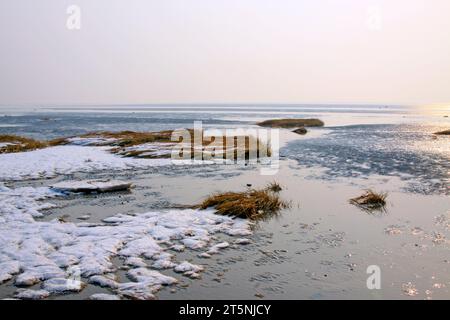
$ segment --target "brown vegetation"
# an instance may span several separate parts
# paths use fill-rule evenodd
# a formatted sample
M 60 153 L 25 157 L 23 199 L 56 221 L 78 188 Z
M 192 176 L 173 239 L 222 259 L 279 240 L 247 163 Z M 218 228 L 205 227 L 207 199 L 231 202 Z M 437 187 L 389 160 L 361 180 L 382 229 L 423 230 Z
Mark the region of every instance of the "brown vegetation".
M 384 210 L 386 203 L 387 193 L 377 193 L 371 190 L 367 190 L 364 194 L 358 197 L 351 199 L 350 198 L 350 203 L 359 207 L 365 210 L 371 211 L 374 210 Z
M 0 153 L 14 153 L 34 150 L 44 148 L 48 146 L 47 142 L 40 141 L 29 138 L 22 137 L 14 135 L 0 135 L 0 143 L 5 143 L 9 144 L 0 148 Z
M 309 127 L 320 127 L 324 126 L 324 122 L 319 119 L 275 119 L 271 120 L 267 120 L 256 124 L 263 127 L 280 128 L 286 128 Z
M 274 181 L 274 182 L 269 183 L 266 188 L 266 190 L 267 190 L 277 193 L 281 192 L 283 190 L 280 184 L 279 183 Z
M 441 132 L 436 132 L 435 135 L 450 135 L 450 128 L 449 130 L 439 131 Z
M 108 146 L 112 147 L 109 151 L 116 154 L 127 157 L 148 158 L 169 158 L 171 155 L 171 149 L 176 142 L 171 141 L 172 132 L 171 130 L 156 132 L 143 132 L 125 131 L 115 132 L 105 131 L 88 133 L 76 137 L 60 138 L 47 141 L 39 141 L 27 138 L 11 135 L 4 135 L 0 136 L 0 143 L 12 143 L 0 148 L 0 153 L 7 153 L 27 151 L 53 146 L 68 145 L 71 138 L 87 138 L 110 139 L 104 141 L 92 142 L 89 146 Z M 261 157 L 264 155 L 271 156 L 271 150 L 269 146 L 251 135 L 228 138 L 224 136 L 212 138 L 204 136 L 203 132 L 199 132 L 201 145 L 195 146 L 193 139 L 190 141 L 183 141 L 189 150 L 190 144 L 190 159 L 207 160 L 213 157 L 217 159 L 242 160 L 247 160 Z M 134 149 L 133 147 L 145 144 L 154 142 L 156 146 L 149 146 L 149 150 L 143 149 Z M 166 151 L 161 153 L 152 152 L 159 148 Z M 189 128 L 188 132 L 193 136 L 195 131 Z M 220 143 L 216 145 L 217 139 L 221 139 Z M 183 150 L 179 156 L 184 159 L 183 154 Z
M 204 136 L 202 132 L 197 132 L 201 137 L 201 146 L 195 146 L 193 139 L 190 141 L 183 141 L 188 147 L 190 143 L 190 159 L 196 158 L 196 152 L 200 154 L 200 160 L 208 160 L 208 155 L 214 156 L 215 159 L 230 159 L 237 160 L 240 153 L 243 159 L 247 160 L 251 158 L 252 151 L 254 150 L 257 158 L 262 157 L 261 148 L 266 148 L 267 157 L 271 155 L 270 147 L 263 143 L 258 139 L 251 136 L 234 137 L 232 140 L 232 145 L 229 145 L 230 139 L 227 139 L 225 136 L 212 138 Z M 171 140 L 172 131 L 150 132 L 143 133 L 127 131 L 125 132 L 112 133 L 108 132 L 93 133 L 82 136 L 87 138 L 92 137 L 113 138 L 118 140 L 108 144 L 112 146 L 117 146 L 117 148 L 111 149 L 111 152 L 128 157 L 151 158 L 169 158 L 171 154 L 166 154 L 154 156 L 146 150 L 131 150 L 127 148 L 146 143 L 161 143 L 162 148 L 165 143 L 169 149 L 175 142 Z M 217 150 L 212 147 L 218 138 L 222 140 L 220 144 L 222 147 Z M 193 137 L 195 130 L 189 129 L 192 138 Z M 183 151 L 181 151 L 180 157 L 183 157 Z M 256 145 L 256 150 L 251 148 Z M 239 145 L 240 141 L 243 141 L 242 145 Z M 221 156 L 213 154 L 215 153 L 221 154 Z
M 118 140 L 110 143 L 109 145 L 124 147 L 128 147 L 142 144 L 146 143 L 161 142 L 170 142 L 172 131 L 149 132 L 120 131 L 122 132 L 98 132 L 90 133 L 80 136 L 82 138 L 87 138 L 98 137 L 116 139 Z
M 258 190 L 254 189 L 243 192 L 228 192 L 215 194 L 210 196 L 199 206 L 201 209 L 214 208 L 219 214 L 256 220 L 264 219 L 278 213 L 281 209 L 288 208 L 289 204 L 286 202 L 281 200 L 279 196 L 276 192 L 272 192 L 269 187 L 264 189 Z
M 96 138 L 115 139 L 104 143 L 92 143 L 91 146 L 109 146 L 128 147 L 142 144 L 146 143 L 159 142 L 170 142 L 171 135 L 172 131 L 150 132 L 145 132 L 123 131 L 118 132 L 105 131 L 101 131 L 97 132 L 92 132 L 75 137 L 80 138 Z M 65 138 L 60 138 L 49 141 L 50 145 L 64 145 L 69 143 L 69 139 L 74 137 L 69 137 Z

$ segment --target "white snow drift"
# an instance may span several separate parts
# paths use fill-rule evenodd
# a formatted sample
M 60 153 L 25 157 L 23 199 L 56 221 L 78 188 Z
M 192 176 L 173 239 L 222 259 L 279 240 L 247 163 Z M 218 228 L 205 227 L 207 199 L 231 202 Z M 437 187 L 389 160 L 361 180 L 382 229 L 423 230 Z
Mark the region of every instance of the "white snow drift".
M 115 155 L 108 152 L 106 147 L 95 147 L 66 145 L 47 148 L 28 152 L 5 154 L 0 154 L 0 181 L 44 178 L 53 177 L 60 174 L 70 174 L 78 172 L 94 172 L 104 170 L 123 170 L 137 168 L 145 168 L 155 166 L 167 165 L 171 163 L 169 159 L 142 159 L 126 158 Z
M 204 268 L 185 261 L 181 262 L 176 261 L 178 251 L 170 248 L 189 248 L 204 252 L 208 251 L 216 252 L 227 247 L 228 243 L 218 243 L 213 234 L 220 233 L 235 236 L 246 236 L 251 234 L 249 221 L 217 215 L 210 211 L 188 210 L 172 210 L 165 212 L 151 212 L 134 215 L 121 214 L 105 219 L 105 225 L 65 223 L 54 220 L 49 222 L 37 221 L 33 218 L 42 216 L 42 210 L 53 206 L 41 200 L 62 196 L 48 188 L 24 188 L 10 189 L 0 184 L 0 282 L 13 281 L 16 285 L 25 286 L 40 284 L 41 290 L 21 290 L 16 293 L 16 298 L 37 299 L 69 291 L 78 292 L 84 288 L 85 282 L 109 288 L 115 296 L 92 296 L 93 299 L 124 297 L 136 299 L 152 299 L 161 286 L 176 284 L 177 279 L 166 276 L 155 270 L 170 268 L 192 278 L 197 278 Z M 115 275 L 117 268 L 110 259 L 117 256 L 122 257 L 131 269 L 126 273 L 131 282 L 117 283 Z M 64 171 L 70 170 L 66 163 L 52 169 L 48 163 L 47 172 Z M 82 280 L 76 287 L 70 282 L 76 269 Z M 82 147 L 82 158 L 94 155 L 99 155 L 98 151 L 89 152 L 89 147 Z M 20 175 L 32 173 L 32 169 L 22 165 L 21 170 L 15 171 Z M 66 151 L 58 155 L 61 149 L 55 148 L 51 154 L 63 157 Z M 23 161 L 15 161 L 11 166 L 18 168 Z M 41 160 L 35 160 L 35 165 L 43 165 Z M 111 155 L 99 153 L 106 158 Z
M 94 180 L 72 181 L 66 181 L 58 183 L 51 185 L 52 189 L 63 192 L 81 193 L 100 192 L 107 192 L 122 191 L 130 189 L 132 187 L 132 183 L 123 181 L 106 179 L 108 180 Z

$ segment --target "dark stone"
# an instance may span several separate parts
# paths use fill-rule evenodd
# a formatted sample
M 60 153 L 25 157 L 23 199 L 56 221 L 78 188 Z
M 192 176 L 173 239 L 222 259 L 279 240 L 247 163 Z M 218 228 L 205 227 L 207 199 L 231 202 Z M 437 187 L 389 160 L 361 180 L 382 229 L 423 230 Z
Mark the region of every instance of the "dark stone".
M 293 132 L 301 135 L 305 135 L 308 132 L 306 128 L 305 127 L 301 127 L 297 129 L 292 131 Z

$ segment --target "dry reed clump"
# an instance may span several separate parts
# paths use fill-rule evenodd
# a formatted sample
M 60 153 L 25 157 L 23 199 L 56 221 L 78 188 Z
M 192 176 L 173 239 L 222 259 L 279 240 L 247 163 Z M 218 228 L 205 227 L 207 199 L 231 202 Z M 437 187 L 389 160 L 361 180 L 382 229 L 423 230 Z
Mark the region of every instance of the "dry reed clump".
M 243 192 L 228 192 L 215 194 L 210 196 L 199 206 L 201 209 L 214 208 L 218 214 L 243 218 L 254 220 L 260 220 L 275 215 L 282 209 L 288 208 L 290 204 L 280 199 L 278 194 L 269 190 L 268 187 L 264 189 L 258 190 L 254 189 Z
M 14 153 L 35 150 L 44 148 L 48 146 L 47 142 L 40 141 L 29 138 L 13 135 L 0 135 L 0 143 L 7 144 L 0 148 L 0 153 Z
M 450 135 L 450 129 L 448 130 L 446 130 L 434 133 L 436 135 Z
M 203 132 L 195 132 L 201 136 L 201 145 L 197 147 L 194 143 L 194 138 L 189 141 L 183 141 L 190 149 L 190 158 L 194 159 L 200 154 L 201 160 L 208 160 L 212 155 L 216 160 L 217 158 L 237 160 L 240 156 L 243 160 L 248 160 L 252 158 L 252 154 L 259 158 L 263 155 L 262 148 L 266 148 L 266 155 L 271 157 L 271 148 L 259 139 L 252 136 L 243 136 L 228 138 L 224 136 L 218 137 L 206 137 Z M 155 143 L 168 144 L 169 147 L 175 142 L 171 140 L 172 131 L 150 132 L 139 132 L 126 131 L 117 133 L 109 132 L 104 132 L 92 133 L 81 136 L 86 138 L 97 137 L 118 139 L 109 143 L 110 146 L 117 146 L 111 152 L 128 157 L 169 158 L 172 155 L 168 154 L 155 156 L 151 155 L 147 155 L 148 150 L 127 150 L 126 148 L 148 143 Z M 221 148 L 211 151 L 218 138 L 221 139 Z M 194 129 L 188 129 L 189 133 L 194 137 Z M 184 151 L 181 151 L 180 157 L 183 157 Z
M 282 191 L 283 190 L 280 184 L 279 183 L 274 181 L 274 182 L 269 183 L 266 187 L 266 190 L 271 191 L 275 193 L 278 193 Z
M 260 139 L 250 135 L 246 136 L 238 136 L 230 138 L 225 136 L 218 137 L 214 137 L 212 140 L 207 137 L 203 139 L 203 147 L 207 152 L 217 139 L 222 139 L 222 150 L 215 150 L 223 153 L 221 157 L 215 156 L 216 159 L 220 158 L 224 159 L 233 160 L 248 160 L 255 157 L 258 159 L 265 155 L 269 157 L 272 155 L 271 147 L 262 141 Z M 265 153 L 261 151 L 265 149 Z M 229 143 L 231 139 L 231 146 Z
M 0 136 L 0 143 L 4 142 L 9 144 L 0 148 L 0 153 L 6 153 L 28 151 L 53 146 L 57 146 L 70 144 L 70 138 L 92 138 L 107 139 L 106 141 L 92 142 L 91 146 L 108 146 L 112 147 L 109 151 L 115 154 L 126 157 L 147 158 L 171 158 L 170 150 L 176 142 L 171 140 L 172 136 L 171 130 L 157 132 L 141 132 L 127 131 L 113 132 L 107 131 L 93 132 L 74 137 L 59 138 L 47 141 L 38 141 L 31 139 L 10 135 L 6 135 Z M 190 150 L 190 158 L 198 160 L 210 160 L 213 156 L 215 159 L 240 160 L 258 159 L 266 156 L 270 157 L 272 153 L 270 146 L 259 139 L 250 135 L 234 137 L 206 137 L 203 132 L 196 132 L 200 137 L 201 145 L 195 145 L 194 140 L 182 142 L 187 145 L 188 149 L 181 152 L 180 156 L 183 158 L 183 153 Z M 154 146 L 149 146 L 149 151 L 145 148 L 141 148 L 134 150 L 133 147 L 153 143 L 159 144 L 162 149 L 166 148 L 170 152 L 154 153 L 151 152 Z M 188 130 L 192 138 L 194 135 L 194 129 Z M 222 140 L 220 144 L 216 144 L 218 139 Z
M 48 146 L 57 146 L 64 145 L 68 144 L 68 142 L 66 138 L 56 138 L 51 140 L 50 140 L 47 142 Z
M 385 209 L 386 203 L 387 193 L 377 193 L 371 190 L 367 190 L 364 194 L 358 197 L 349 200 L 350 203 L 368 211 L 377 210 L 383 210 Z
M 137 132 L 131 131 L 109 132 L 111 131 L 94 132 L 86 134 L 79 136 L 81 138 L 93 138 L 100 137 L 105 138 L 116 139 L 115 141 L 111 141 L 106 145 L 125 147 L 129 147 L 147 143 L 160 142 L 171 142 L 171 137 L 172 131 L 166 130 L 168 131 L 152 132 Z
M 275 119 L 271 120 L 267 120 L 256 124 L 263 127 L 280 128 L 287 128 L 310 127 L 320 127 L 324 126 L 324 122 L 322 120 L 318 119 Z
M 98 143 L 99 144 L 93 143 L 90 145 L 95 146 L 106 146 L 129 147 L 146 143 L 159 142 L 170 142 L 171 135 L 172 131 L 150 132 L 118 131 L 120 132 L 102 131 L 92 132 L 82 135 L 63 138 L 54 139 L 48 142 L 51 145 L 64 145 L 70 143 L 70 138 L 100 138 L 111 139 L 111 141 L 107 141 Z

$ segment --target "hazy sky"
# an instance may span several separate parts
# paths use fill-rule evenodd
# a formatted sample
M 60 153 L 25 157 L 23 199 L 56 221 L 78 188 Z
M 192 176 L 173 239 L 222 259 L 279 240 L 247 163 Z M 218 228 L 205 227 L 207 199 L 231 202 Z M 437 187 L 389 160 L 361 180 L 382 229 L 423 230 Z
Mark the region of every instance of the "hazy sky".
M 0 104 L 89 104 L 242 102 L 247 103 L 384 103 L 409 104 L 450 103 L 450 0 L 138 0 L 0 0 Z M 74 4 L 81 8 L 81 30 L 70 30 L 66 27 L 68 6 Z

